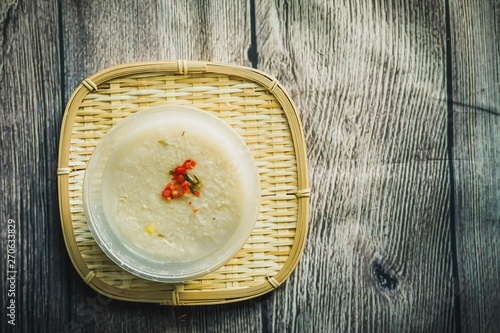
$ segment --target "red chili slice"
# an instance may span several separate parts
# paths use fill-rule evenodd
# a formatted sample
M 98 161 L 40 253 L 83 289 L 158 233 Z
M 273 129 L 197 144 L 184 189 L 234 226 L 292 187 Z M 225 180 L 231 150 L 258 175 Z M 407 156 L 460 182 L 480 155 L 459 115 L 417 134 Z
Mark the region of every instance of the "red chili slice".
M 171 184 L 169 183 L 163 191 L 162 194 L 162 196 L 166 198 L 170 196 L 172 191 Z
M 173 197 L 176 198 L 174 197 L 179 197 L 185 194 L 185 191 L 183 190 L 174 190 L 172 193 Z
M 184 167 L 187 169 L 192 169 L 196 166 L 196 162 L 192 160 L 186 160 L 184 163 Z

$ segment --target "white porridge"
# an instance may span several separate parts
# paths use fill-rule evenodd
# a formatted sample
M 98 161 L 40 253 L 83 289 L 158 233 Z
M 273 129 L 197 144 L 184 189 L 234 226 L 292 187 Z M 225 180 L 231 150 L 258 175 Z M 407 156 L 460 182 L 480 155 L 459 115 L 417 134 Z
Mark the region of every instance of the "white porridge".
M 104 170 L 102 185 L 102 201 L 105 215 L 118 238 L 132 250 L 149 259 L 173 263 L 197 260 L 215 251 L 228 241 L 243 219 L 244 205 L 243 176 L 224 140 L 214 137 L 201 126 L 180 121 L 175 122 L 147 124 L 127 135 L 112 152 Z M 188 183 L 182 187 L 178 180 L 177 167 L 183 167 L 184 163 L 189 160 L 197 162 L 195 166 L 185 171 L 183 178 Z M 165 194 L 165 189 L 177 185 L 178 189 Z

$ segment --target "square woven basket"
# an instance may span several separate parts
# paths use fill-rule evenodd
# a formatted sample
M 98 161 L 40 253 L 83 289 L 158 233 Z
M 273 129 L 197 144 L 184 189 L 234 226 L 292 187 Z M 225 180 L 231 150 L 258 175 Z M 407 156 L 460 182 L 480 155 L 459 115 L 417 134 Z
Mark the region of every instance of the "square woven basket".
M 129 301 L 158 303 L 169 305 L 195 305 L 229 303 L 256 297 L 279 287 L 295 267 L 303 250 L 307 229 L 309 192 L 307 176 L 307 164 L 303 132 L 294 104 L 277 80 L 265 73 L 250 68 L 211 63 L 180 60 L 170 61 L 126 64 L 104 70 L 84 80 L 71 96 L 65 111 L 60 139 L 58 177 L 60 214 L 65 243 L 70 257 L 76 269 L 85 282 L 98 292 L 112 298 Z M 262 201 L 257 223 L 247 243 L 226 265 L 201 278 L 181 284 L 171 284 L 149 281 L 130 274 L 113 263 L 102 251 L 90 233 L 83 210 L 82 185 L 87 163 L 97 143 L 120 120 L 143 108 L 159 105 L 186 105 L 198 108 L 217 116 L 231 126 L 245 141 L 254 157 L 260 173 Z

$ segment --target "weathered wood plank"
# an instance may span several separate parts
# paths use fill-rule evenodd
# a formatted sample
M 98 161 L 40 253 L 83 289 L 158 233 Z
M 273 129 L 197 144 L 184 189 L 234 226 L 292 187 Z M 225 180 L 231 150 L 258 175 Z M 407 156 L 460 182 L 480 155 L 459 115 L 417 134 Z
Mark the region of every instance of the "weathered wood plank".
M 450 5 L 450 18 L 453 72 L 454 169 L 456 194 L 455 203 L 459 273 L 459 295 L 461 302 L 461 319 L 463 332 L 497 332 L 500 326 L 500 295 L 498 291 L 500 272 L 500 37 L 500 3 L 496 1 L 461 1 L 451 0 Z
M 62 0 L 65 65 L 65 80 L 69 90 L 65 95 L 66 99 L 83 79 L 101 70 L 114 65 L 136 61 L 173 60 L 182 59 L 212 61 L 241 65 L 249 65 L 247 50 L 250 45 L 250 32 L 248 7 L 246 2 L 219 1 L 215 2 L 203 1 L 174 1 L 170 2 L 150 0 L 146 1 L 112 1 L 100 4 L 93 1 Z
M 5 309 L 0 317 L 1 331 L 29 332 L 35 330 L 40 332 L 59 331 L 61 319 L 67 317 L 67 305 L 69 293 L 66 273 L 70 265 L 64 254 L 65 248 L 59 223 L 56 179 L 57 159 L 57 139 L 62 117 L 62 104 L 60 90 L 60 62 L 57 19 L 58 15 L 57 3 L 53 1 L 11 1 L 2 1 L 0 8 L 0 32 L 3 37 L 0 59 L 1 75 L 0 100 L 1 197 L 0 202 L 2 221 L 0 246 L 4 258 L 1 262 L 2 282 L 0 286 L 2 298 L 2 310 L 6 308 L 6 302 L 10 301 L 6 294 L 7 284 L 5 280 L 7 269 L 17 271 L 15 298 L 16 302 L 16 316 L 15 327 L 8 325 Z M 15 220 L 17 245 L 15 255 L 16 269 L 6 267 L 7 219 Z
M 306 133 L 312 190 L 310 231 L 304 257 L 289 281 L 269 297 L 269 328 L 273 331 L 300 332 L 453 332 L 453 301 L 452 259 L 450 246 L 447 144 L 447 114 L 445 72 L 445 1 L 392 2 L 380 1 L 310 1 L 256 1 L 259 63 L 258 68 L 274 74 L 291 92 L 298 105 Z
M 221 1 L 125 1 L 116 0 L 103 2 L 92 1 L 62 0 L 62 9 L 64 60 L 64 81 L 67 88 L 64 94 L 66 101 L 75 87 L 85 78 L 112 65 L 129 62 L 159 60 L 184 59 L 213 61 L 244 65 L 250 65 L 246 55 L 250 44 L 250 32 L 248 6 L 247 2 Z M 261 307 L 259 301 L 253 301 L 221 306 L 174 308 L 155 305 L 127 303 L 102 299 L 72 272 L 73 280 L 70 308 L 71 324 L 76 330 L 110 332 L 137 332 L 141 331 L 176 332 L 232 331 L 239 329 L 246 331 L 261 331 Z M 105 302 L 99 306 L 97 311 L 93 311 L 90 302 Z
M 0 198 L 2 221 L 15 220 L 17 228 L 17 331 L 77 332 L 92 331 L 120 332 L 287 331 L 453 331 L 452 299 L 455 287 L 461 302 L 460 316 L 462 332 L 493 332 L 500 327 L 498 281 L 500 270 L 500 180 L 498 176 L 500 150 L 499 69 L 499 4 L 493 0 L 478 2 L 450 0 L 454 137 L 453 162 L 459 272 L 459 286 L 452 285 L 448 199 L 448 167 L 446 149 L 446 121 L 444 1 L 385 2 L 339 1 L 332 3 L 281 2 L 256 1 L 259 68 L 275 74 L 292 93 L 299 106 L 307 137 L 312 188 L 311 226 L 305 256 L 288 282 L 276 291 L 256 300 L 222 306 L 179 308 L 121 302 L 101 297 L 82 282 L 67 258 L 59 224 L 56 178 L 58 136 L 64 103 L 81 80 L 99 70 L 122 62 L 179 58 L 209 60 L 248 65 L 247 52 L 250 42 L 249 3 L 178 1 L 167 5 L 163 2 L 115 1 L 108 2 L 60 0 L 61 12 L 54 1 L 5 0 L 0 2 L 0 143 L 2 172 Z M 7 227 L 0 230 L 0 247 L 7 248 Z M 6 309 L 7 283 L 1 283 L 2 305 Z M 0 316 L 1 332 L 6 331 L 8 317 Z M 6 272 L 6 261 L 1 261 L 0 270 Z M 60 47 L 64 61 L 61 68 Z

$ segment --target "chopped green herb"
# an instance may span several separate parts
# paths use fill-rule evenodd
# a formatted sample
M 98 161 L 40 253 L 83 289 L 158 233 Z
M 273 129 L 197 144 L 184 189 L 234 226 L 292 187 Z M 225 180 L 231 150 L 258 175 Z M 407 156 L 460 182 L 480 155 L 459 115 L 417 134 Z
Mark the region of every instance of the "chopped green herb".
M 160 140 L 157 142 L 163 146 L 168 146 L 168 143 L 164 140 Z
M 196 182 L 194 183 L 198 189 L 201 189 L 202 185 L 202 183 L 200 179 L 198 178 L 196 174 L 193 174 L 194 179 L 195 177 Z
M 191 191 L 192 192 L 197 189 L 199 190 L 202 187 L 201 180 L 194 174 L 191 175 L 186 173 L 184 176 L 185 180 L 189 182 L 191 184 L 189 187 Z
M 197 182 L 195 178 L 189 174 L 186 173 L 184 176 L 185 179 L 192 184 L 195 184 Z

